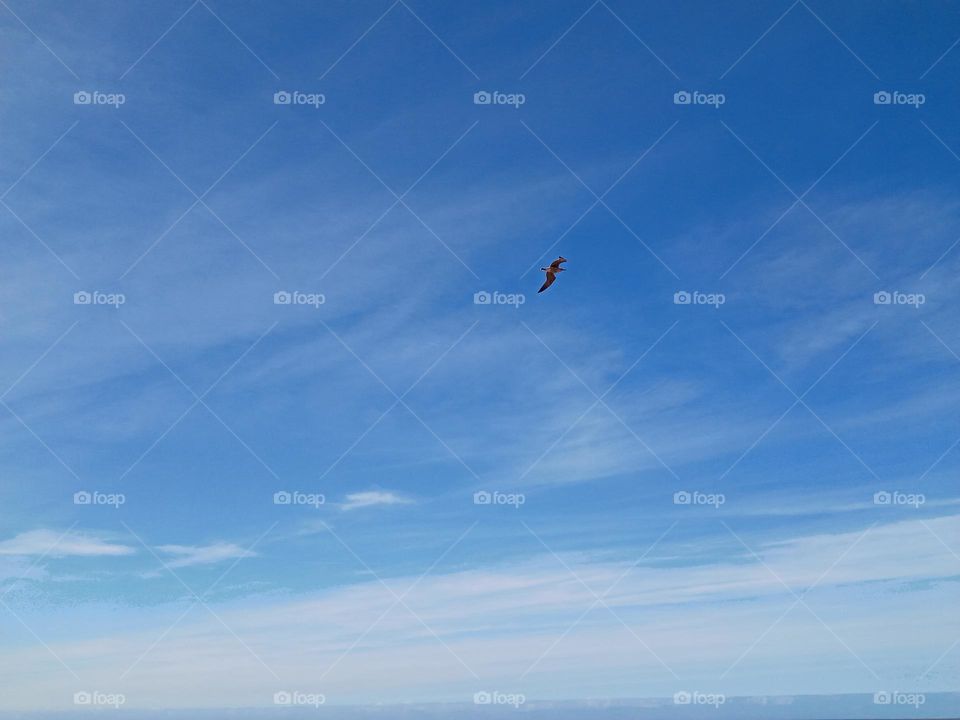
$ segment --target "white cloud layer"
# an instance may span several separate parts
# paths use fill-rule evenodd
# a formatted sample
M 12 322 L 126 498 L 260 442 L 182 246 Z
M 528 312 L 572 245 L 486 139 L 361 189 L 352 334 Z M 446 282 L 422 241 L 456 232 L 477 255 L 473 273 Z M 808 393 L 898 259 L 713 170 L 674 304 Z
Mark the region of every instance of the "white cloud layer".
M 97 537 L 71 531 L 63 532 L 41 529 L 21 533 L 8 540 L 0 541 L 0 555 L 61 557 L 72 556 L 110 556 L 129 555 L 135 552 L 134 548 Z
M 340 507 L 344 510 L 350 510 L 365 507 L 383 505 L 410 504 L 412 501 L 404 497 L 393 492 L 385 491 L 366 491 L 348 494 Z

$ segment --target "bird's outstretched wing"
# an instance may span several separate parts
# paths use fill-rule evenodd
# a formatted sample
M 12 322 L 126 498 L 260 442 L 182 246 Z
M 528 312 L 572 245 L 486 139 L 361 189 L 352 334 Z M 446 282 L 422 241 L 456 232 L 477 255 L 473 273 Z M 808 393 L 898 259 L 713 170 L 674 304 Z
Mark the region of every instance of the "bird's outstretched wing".
M 543 285 L 538 291 L 538 293 L 542 293 L 545 290 L 554 282 L 556 278 L 556 274 L 551 272 L 546 272 L 546 279 Z
M 563 263 L 567 261 L 564 257 L 561 256 L 551 263 L 550 267 L 555 269 L 559 267 L 561 263 Z

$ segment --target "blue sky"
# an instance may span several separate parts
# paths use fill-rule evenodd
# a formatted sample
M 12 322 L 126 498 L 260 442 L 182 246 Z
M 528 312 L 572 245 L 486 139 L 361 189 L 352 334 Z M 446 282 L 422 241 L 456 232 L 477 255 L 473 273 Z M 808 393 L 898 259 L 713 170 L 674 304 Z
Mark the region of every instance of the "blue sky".
M 0 562 L 0 711 L 77 711 L 75 692 L 120 694 L 129 709 L 272 707 L 277 691 L 322 694 L 329 705 L 471 702 L 476 692 L 501 692 L 541 701 L 672 697 L 678 692 L 770 696 L 957 692 L 960 628 L 955 612 L 960 574 L 960 427 L 955 410 L 960 393 L 958 130 L 955 91 L 960 21 L 937 3 L 556 3 L 300 2 L 39 3 L 5 0 L 0 9 L 0 151 L 2 454 Z M 540 266 L 563 254 L 569 270 L 542 296 Z M 322 104 L 275 104 L 276 92 L 323 94 Z M 522 95 L 522 105 L 474 103 L 476 92 Z M 75 104 L 76 92 L 122 95 L 122 104 Z M 476 304 L 479 292 L 521 295 L 522 304 Z M 313 304 L 275 304 L 278 291 L 322 298 Z M 677 104 L 678 92 L 723 102 Z M 77 292 L 123 303 L 75 303 Z M 678 292 L 717 302 L 678 304 Z M 476 492 L 496 493 L 497 503 L 476 504 Z

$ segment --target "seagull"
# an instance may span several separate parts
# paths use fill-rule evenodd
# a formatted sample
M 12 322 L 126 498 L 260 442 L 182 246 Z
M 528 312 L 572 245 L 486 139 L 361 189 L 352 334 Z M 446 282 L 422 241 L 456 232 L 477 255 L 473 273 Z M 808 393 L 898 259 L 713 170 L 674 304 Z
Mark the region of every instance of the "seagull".
M 555 281 L 557 273 L 565 271 L 566 270 L 559 265 L 567 261 L 565 257 L 560 256 L 547 267 L 541 267 L 540 269 L 546 273 L 546 278 L 544 283 L 537 293 L 541 293 L 549 287 Z

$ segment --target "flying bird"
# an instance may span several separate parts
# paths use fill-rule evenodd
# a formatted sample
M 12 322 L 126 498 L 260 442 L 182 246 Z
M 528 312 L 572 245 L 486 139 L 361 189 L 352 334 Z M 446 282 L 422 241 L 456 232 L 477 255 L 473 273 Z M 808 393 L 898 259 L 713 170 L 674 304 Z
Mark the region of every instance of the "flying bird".
M 538 291 L 538 294 L 546 290 L 555 280 L 557 274 L 566 270 L 559 265 L 567 261 L 564 257 L 560 256 L 547 267 L 541 267 L 540 269 L 546 273 L 546 278 L 544 283 Z

